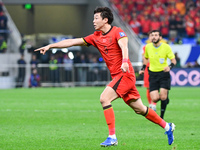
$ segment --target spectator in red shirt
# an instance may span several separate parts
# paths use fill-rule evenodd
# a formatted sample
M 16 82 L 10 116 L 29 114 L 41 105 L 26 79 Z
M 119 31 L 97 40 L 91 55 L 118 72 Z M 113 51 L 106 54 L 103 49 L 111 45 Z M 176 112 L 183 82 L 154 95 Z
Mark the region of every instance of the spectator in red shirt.
M 137 11 L 139 11 L 139 12 L 143 10 L 145 5 L 145 0 L 138 0 L 140 1 L 136 1 L 137 7 Z
M 178 9 L 176 7 L 175 3 L 172 3 L 172 4 L 168 6 L 168 13 L 170 16 L 173 15 L 178 15 L 176 14 L 180 13 Z
M 136 8 L 136 5 L 134 1 L 132 0 L 130 2 L 129 0 L 127 6 L 129 13 L 131 12 L 133 8 Z
M 189 9 L 188 13 L 189 13 L 192 18 L 193 19 L 194 19 L 197 12 L 194 6 L 192 5 Z
M 148 36 L 149 31 L 150 33 L 151 27 L 151 20 L 150 20 L 148 15 L 145 15 L 143 20 L 140 21 L 141 25 L 141 30 L 144 35 Z
M 136 15 L 137 19 L 140 23 L 145 20 L 145 16 L 146 14 L 142 11 L 141 13 L 137 15 L 136 13 Z
M 150 14 L 152 10 L 152 6 L 146 6 L 143 11 L 144 14 L 148 14 L 149 15 Z
M 151 23 L 151 30 L 160 30 L 161 28 L 161 24 L 159 20 L 157 19 L 159 18 L 153 17 Z
M 157 4 L 156 2 L 153 6 L 152 11 L 155 15 L 157 17 L 161 17 L 159 16 L 164 14 L 164 8 L 163 3 L 162 5 L 159 1 Z
M 196 36 L 198 40 L 200 37 L 200 11 L 198 11 L 196 15 L 194 20 L 195 22 L 195 26 Z
M 161 22 L 161 29 L 162 37 L 168 37 L 169 33 L 169 21 L 167 17 L 164 17 L 162 21 Z
M 120 3 L 117 7 L 118 9 L 118 13 L 120 16 L 124 16 L 124 11 L 126 8 L 126 6 L 125 5 Z
M 184 17 L 185 20 L 189 20 L 187 19 L 192 18 L 192 16 L 188 11 L 187 13 Z
M 154 3 L 150 0 L 146 0 L 144 10 L 143 8 L 143 12 L 147 13 L 149 15 L 151 13 L 152 9 Z
M 189 17 L 188 20 L 187 19 L 185 25 L 186 23 L 186 32 L 188 37 L 194 37 L 195 35 L 195 23 L 191 17 Z
M 125 14 L 123 18 L 124 22 L 128 23 L 128 25 L 131 19 L 131 16 L 127 14 Z
M 121 4 L 120 0 L 110 0 L 110 2 L 114 4 L 117 9 L 119 10 L 121 6 Z
M 140 23 L 134 15 L 133 19 L 129 22 L 129 24 L 134 32 L 137 34 L 141 33 L 140 32 L 140 28 L 141 24 Z

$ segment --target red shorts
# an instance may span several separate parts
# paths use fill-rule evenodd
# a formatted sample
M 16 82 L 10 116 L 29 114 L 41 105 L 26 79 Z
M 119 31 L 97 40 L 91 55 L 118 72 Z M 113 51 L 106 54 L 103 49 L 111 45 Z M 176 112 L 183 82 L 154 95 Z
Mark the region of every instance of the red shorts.
M 108 84 L 108 86 L 114 89 L 120 98 L 121 97 L 124 101 L 125 103 L 129 104 L 129 100 L 136 99 L 140 98 L 140 95 L 135 85 L 135 81 L 136 81 L 135 77 L 133 73 L 131 73 L 125 72 L 127 73 L 123 73 L 118 75 L 114 77 L 112 81 Z
M 149 88 L 149 72 L 148 71 L 149 63 L 148 63 L 145 69 L 144 74 L 144 87 Z

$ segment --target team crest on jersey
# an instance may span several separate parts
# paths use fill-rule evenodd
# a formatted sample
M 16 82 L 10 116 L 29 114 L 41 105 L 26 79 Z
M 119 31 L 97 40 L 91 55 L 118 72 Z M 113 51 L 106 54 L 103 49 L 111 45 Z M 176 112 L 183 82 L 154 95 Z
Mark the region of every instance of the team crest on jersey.
M 108 40 L 105 39 L 103 39 L 103 43 L 104 43 Z
M 123 32 L 119 32 L 120 36 L 121 37 L 125 36 L 125 33 Z

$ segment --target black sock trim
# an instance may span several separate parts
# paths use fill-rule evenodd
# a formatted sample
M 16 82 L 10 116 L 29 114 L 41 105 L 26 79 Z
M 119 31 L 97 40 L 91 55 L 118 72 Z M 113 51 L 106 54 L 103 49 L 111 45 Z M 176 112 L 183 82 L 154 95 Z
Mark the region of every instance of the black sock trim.
M 111 103 L 110 105 L 104 106 L 103 109 L 104 110 L 108 109 L 112 107 Z
M 148 106 L 147 108 L 147 109 L 146 113 L 142 116 L 146 116 L 148 114 L 149 110 Z

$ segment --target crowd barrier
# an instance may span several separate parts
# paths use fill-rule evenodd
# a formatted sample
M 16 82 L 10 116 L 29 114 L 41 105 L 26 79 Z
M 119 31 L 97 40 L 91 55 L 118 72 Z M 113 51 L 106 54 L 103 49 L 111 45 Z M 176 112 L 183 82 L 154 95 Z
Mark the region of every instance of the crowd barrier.
M 113 79 L 111 79 L 109 70 L 107 68 L 105 63 L 100 63 L 94 64 L 75 64 L 71 66 L 67 64 L 59 64 L 57 70 L 51 71 L 49 64 L 38 64 L 37 69 L 39 74 L 41 78 L 41 87 L 51 87 L 56 86 L 60 87 L 81 86 L 104 86 L 109 83 Z M 2 70 L 5 66 L 7 72 L 1 72 L 0 77 L 0 89 L 4 89 L 13 88 L 17 87 L 17 85 L 22 85 L 22 87 L 29 87 L 29 81 L 31 73 L 31 65 L 27 64 L 28 65 L 6 65 L 2 65 Z M 171 86 L 191 86 L 200 87 L 200 68 L 174 68 L 170 71 L 171 79 Z M 136 85 L 143 86 L 143 80 L 140 76 L 138 79 L 138 71 L 140 70 L 142 63 L 138 62 L 139 63 L 132 63 L 133 67 L 134 67 L 137 79 Z M 19 72 L 19 68 L 25 68 L 25 74 L 24 81 L 18 80 Z M 72 69 L 65 69 L 70 67 Z
M 41 86 L 44 87 L 60 87 L 81 86 L 104 86 L 110 82 L 111 78 L 110 73 L 105 63 L 88 63 L 86 64 L 73 64 L 72 66 L 68 64 L 59 64 L 57 65 L 57 69 L 53 70 L 50 69 L 50 65 L 48 64 L 38 64 L 37 69 L 39 76 L 40 74 L 41 82 Z M 9 88 L 14 88 L 20 85 L 23 87 L 28 87 L 29 85 L 29 81 L 31 74 L 32 67 L 30 64 L 22 65 L 5 65 L 4 63 L 3 67 L 8 69 L 3 69 L 7 71 L 2 73 L 1 72 L 0 81 L 0 89 Z M 142 64 L 143 63 L 139 62 L 137 63 L 132 63 L 136 73 L 141 68 Z M 19 79 L 19 72 L 20 68 L 24 68 L 25 75 L 24 80 Z M 136 84 L 141 85 L 143 85 L 143 80 L 136 80 Z

